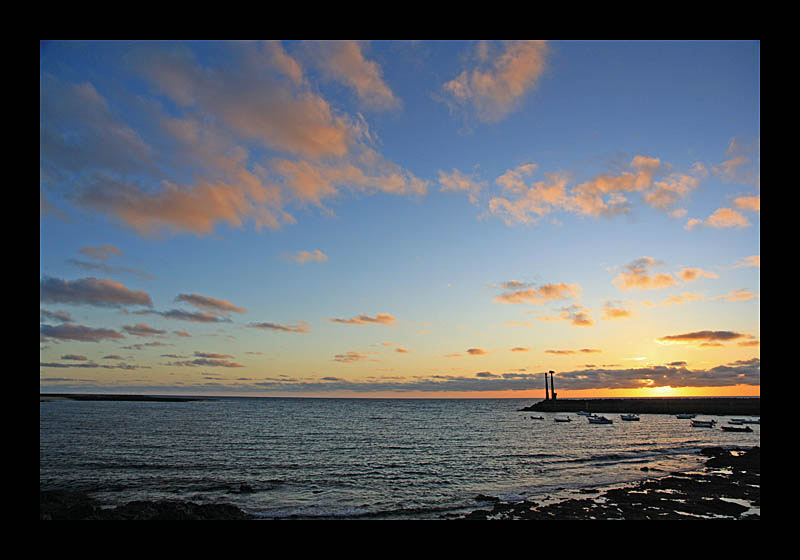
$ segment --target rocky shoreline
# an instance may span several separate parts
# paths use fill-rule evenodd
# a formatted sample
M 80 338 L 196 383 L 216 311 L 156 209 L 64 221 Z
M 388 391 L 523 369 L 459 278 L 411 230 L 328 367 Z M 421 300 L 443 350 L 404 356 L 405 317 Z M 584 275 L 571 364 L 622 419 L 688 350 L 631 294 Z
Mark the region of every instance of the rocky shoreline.
M 700 452 L 709 458 L 699 472 L 673 473 L 666 477 L 644 480 L 633 485 L 604 491 L 583 488 L 582 493 L 599 495 L 591 497 L 571 499 L 547 505 L 541 505 L 531 501 L 504 502 L 484 496 L 476 497 L 482 501 L 495 501 L 491 510 L 480 509 L 459 518 L 470 520 L 495 520 L 516 519 L 539 520 L 629 520 L 661 519 L 668 520 L 709 519 L 760 520 L 760 446 L 747 450 L 732 450 L 721 448 L 705 448 Z
M 672 473 L 666 477 L 644 480 L 630 486 L 606 490 L 582 489 L 581 494 L 598 494 L 594 496 L 566 500 L 546 505 L 531 501 L 505 502 L 486 496 L 478 496 L 475 500 L 493 502 L 492 509 L 479 509 L 468 514 L 447 519 L 482 520 L 526 519 L 530 520 L 651 519 L 723 519 L 760 520 L 760 446 L 748 450 L 717 448 L 706 448 L 700 452 L 708 458 L 701 471 L 685 473 Z M 200 504 L 178 501 L 136 501 L 115 507 L 107 507 L 82 492 L 40 491 L 40 520 L 251 520 L 258 519 L 229 504 Z

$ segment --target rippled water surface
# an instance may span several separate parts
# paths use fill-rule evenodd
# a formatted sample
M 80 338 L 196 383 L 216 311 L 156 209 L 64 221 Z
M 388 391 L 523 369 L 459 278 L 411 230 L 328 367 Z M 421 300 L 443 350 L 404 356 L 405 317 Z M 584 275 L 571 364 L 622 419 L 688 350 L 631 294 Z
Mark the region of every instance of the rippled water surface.
M 539 498 L 574 493 L 579 489 L 632 481 L 663 471 L 688 470 L 702 462 L 696 451 L 706 446 L 751 446 L 760 444 L 760 425 L 752 425 L 753 433 L 730 433 L 719 429 L 732 417 L 716 417 L 716 428 L 692 428 L 690 422 L 667 415 L 641 415 L 639 422 L 626 422 L 611 413 L 612 425 L 593 425 L 573 413 L 571 423 L 554 423 L 555 414 L 522 412 L 518 409 L 536 402 L 529 399 L 345 399 L 227 398 L 183 403 L 54 401 L 40 403 L 40 489 L 86 490 L 102 500 L 115 504 L 136 499 L 183 499 L 203 503 L 227 502 L 266 518 L 282 517 L 433 518 L 481 505 L 474 497 L 482 494 L 506 499 Z M 531 414 L 544 416 L 544 420 L 531 420 Z

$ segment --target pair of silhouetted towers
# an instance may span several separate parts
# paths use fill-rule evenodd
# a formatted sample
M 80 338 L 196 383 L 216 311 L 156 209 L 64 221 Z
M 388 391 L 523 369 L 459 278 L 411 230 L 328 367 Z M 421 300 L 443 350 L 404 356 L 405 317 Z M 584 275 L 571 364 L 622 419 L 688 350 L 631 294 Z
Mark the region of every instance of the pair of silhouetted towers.
M 550 400 L 551 398 L 556 401 L 557 395 L 554 388 L 553 375 L 554 372 L 551 370 L 545 374 L 545 400 Z M 552 397 L 548 391 L 548 373 L 550 374 L 550 392 L 552 393 Z

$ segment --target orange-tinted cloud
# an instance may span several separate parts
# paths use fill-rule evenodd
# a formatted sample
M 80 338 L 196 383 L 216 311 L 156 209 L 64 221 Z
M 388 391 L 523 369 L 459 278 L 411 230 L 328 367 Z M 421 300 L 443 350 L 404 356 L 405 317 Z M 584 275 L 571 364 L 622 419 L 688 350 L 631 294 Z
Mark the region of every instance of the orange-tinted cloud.
M 350 351 L 344 354 L 338 354 L 334 356 L 333 360 L 338 362 L 345 363 L 350 363 L 358 361 L 367 358 L 367 356 L 354 351 Z
M 645 256 L 634 261 L 625 266 L 625 271 L 612 280 L 613 284 L 619 289 L 624 291 L 634 289 L 649 290 L 666 288 L 677 284 L 676 279 L 670 274 L 651 274 L 648 268 L 662 263 L 651 257 Z
M 344 324 L 355 324 L 359 325 L 372 324 L 391 324 L 397 319 L 388 313 L 378 313 L 375 317 L 371 317 L 365 314 L 361 314 L 355 317 L 349 319 L 333 318 L 328 320 L 332 322 Z
M 718 278 L 718 275 L 715 273 L 703 270 L 698 268 L 693 268 L 685 267 L 678 272 L 678 277 L 685 282 L 693 281 L 699 278 Z
M 476 60 L 479 65 L 469 70 L 465 70 L 455 78 L 443 85 L 444 101 L 448 104 L 452 111 L 465 112 L 483 122 L 490 123 L 497 122 L 505 118 L 516 109 L 528 92 L 535 86 L 545 69 L 549 48 L 544 41 L 510 41 L 504 43 L 502 52 L 491 52 L 493 47 L 484 42 L 478 45 Z
M 540 305 L 552 300 L 559 299 L 576 298 L 580 296 L 581 292 L 581 287 L 577 284 L 557 283 L 559 284 L 544 284 L 537 288 L 520 289 L 504 293 L 495 297 L 494 300 L 501 303 L 514 304 L 529 303 Z
M 690 219 L 683 228 L 690 231 L 699 225 L 703 225 L 719 229 L 732 228 L 743 228 L 751 225 L 748 219 L 742 214 L 736 210 L 729 208 L 719 208 L 704 221 L 697 219 Z
M 594 322 L 590 315 L 590 311 L 587 309 L 577 304 L 574 304 L 568 307 L 562 308 L 562 312 L 557 316 L 545 316 L 537 317 L 538 320 L 545 321 L 568 321 L 574 326 L 593 326 Z
M 350 40 L 340 40 L 338 41 L 322 41 L 306 42 L 305 46 L 313 61 L 328 78 L 337 80 L 353 89 L 362 103 L 373 109 L 390 109 L 399 107 L 401 103 L 383 79 L 381 67 L 376 62 L 365 59 L 361 43 Z
M 323 252 L 317 249 L 313 251 L 299 251 L 298 253 L 291 255 L 292 260 L 301 264 L 314 261 L 315 262 L 325 262 L 328 258 Z
M 187 303 L 197 308 L 216 313 L 227 314 L 231 312 L 240 313 L 244 313 L 248 312 L 245 308 L 237 306 L 226 300 L 215 299 L 210 297 L 197 294 L 180 294 L 174 299 L 177 301 Z
M 467 353 L 471 355 L 484 355 L 489 353 L 485 350 L 480 348 L 470 348 L 466 350 Z

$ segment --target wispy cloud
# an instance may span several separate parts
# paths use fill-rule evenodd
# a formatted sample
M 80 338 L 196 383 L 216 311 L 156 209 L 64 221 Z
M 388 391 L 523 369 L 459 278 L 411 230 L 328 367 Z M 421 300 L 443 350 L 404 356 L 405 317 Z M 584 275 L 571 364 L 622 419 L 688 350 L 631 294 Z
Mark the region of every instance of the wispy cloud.
M 308 333 L 310 332 L 308 323 L 304 321 L 300 321 L 293 324 L 287 325 L 269 322 L 253 323 L 249 324 L 248 327 L 264 330 L 276 332 Z
M 519 106 L 528 92 L 534 88 L 545 70 L 549 47 L 544 41 L 508 41 L 498 48 L 487 42 L 478 43 L 473 60 L 476 66 L 464 70 L 455 78 L 445 83 L 442 88 L 442 100 L 448 104 L 452 112 L 468 120 L 475 117 L 479 122 L 492 123 L 505 119 Z
M 86 278 L 71 281 L 45 276 L 40 281 L 40 301 L 47 303 L 58 303 L 104 307 L 121 307 L 131 305 L 152 307 L 152 302 L 149 295 L 144 290 L 132 290 L 126 287 L 121 283 L 110 279 Z
M 307 41 L 304 45 L 314 65 L 321 70 L 326 77 L 340 82 L 351 88 L 357 95 L 359 100 L 368 108 L 380 110 L 395 109 L 401 107 L 401 102 L 394 94 L 383 78 L 380 66 L 375 62 L 367 59 L 364 54 L 365 43 L 350 40 L 340 41 Z
M 239 313 L 246 313 L 247 309 L 237 306 L 226 300 L 215 299 L 210 297 L 197 294 L 179 294 L 175 299 L 176 302 L 182 302 L 187 303 L 197 308 L 214 313 L 220 313 L 226 315 L 232 312 Z
M 733 331 L 719 331 L 703 330 L 674 335 L 669 335 L 658 338 L 656 342 L 665 343 L 688 343 L 697 344 L 700 346 L 720 346 L 724 342 L 753 340 L 754 336 Z
M 311 251 L 300 251 L 294 254 L 290 255 L 290 258 L 296 262 L 302 264 L 310 262 L 323 262 L 328 260 L 328 258 L 323 252 L 318 249 Z
M 655 266 L 662 265 L 663 263 L 651 257 L 644 256 L 624 266 L 625 270 L 612 281 L 617 288 L 624 291 L 634 289 L 649 290 L 666 288 L 677 284 L 676 279 L 669 273 L 661 273 L 651 274 L 650 267 Z
M 518 304 L 529 303 L 537 305 L 541 305 L 550 301 L 558 299 L 564 299 L 580 297 L 581 291 L 581 287 L 577 284 L 568 284 L 564 283 L 552 284 L 544 284 L 536 288 L 525 288 L 519 283 L 505 283 L 505 286 L 513 289 L 495 297 L 493 301 L 509 304 Z
M 99 342 L 106 339 L 115 340 L 124 338 L 124 336 L 118 332 L 111 329 L 101 328 L 94 328 L 71 323 L 64 323 L 64 324 L 53 326 L 45 324 L 40 325 L 40 340 L 69 340 L 83 342 Z
M 390 314 L 386 313 L 378 313 L 375 317 L 371 317 L 365 314 L 361 314 L 355 317 L 349 319 L 333 318 L 327 319 L 333 323 L 360 325 L 373 324 L 390 324 L 395 322 L 396 318 Z

